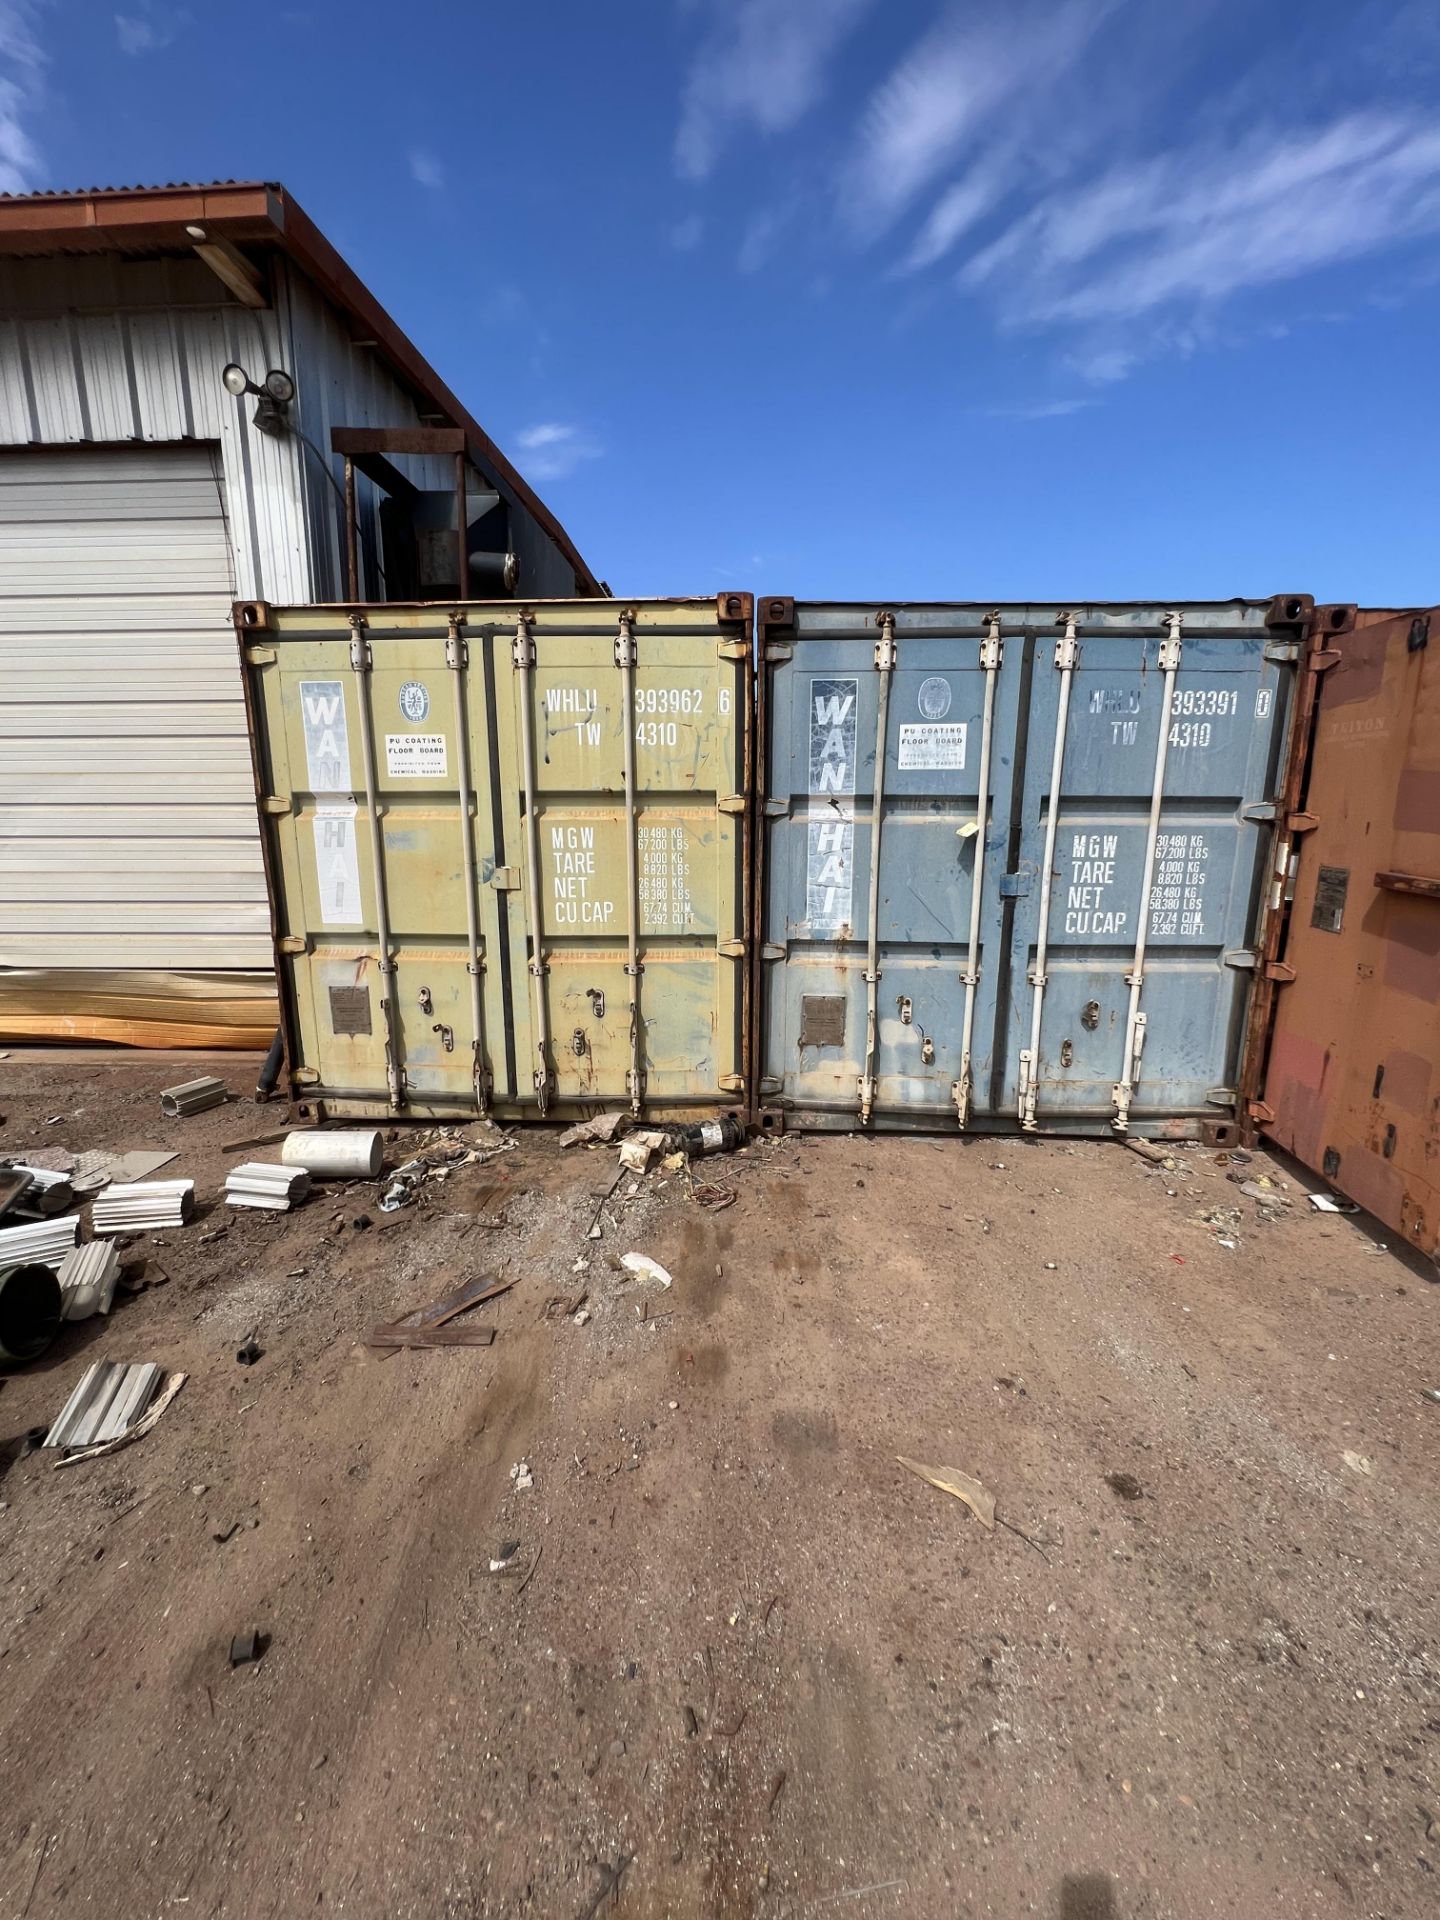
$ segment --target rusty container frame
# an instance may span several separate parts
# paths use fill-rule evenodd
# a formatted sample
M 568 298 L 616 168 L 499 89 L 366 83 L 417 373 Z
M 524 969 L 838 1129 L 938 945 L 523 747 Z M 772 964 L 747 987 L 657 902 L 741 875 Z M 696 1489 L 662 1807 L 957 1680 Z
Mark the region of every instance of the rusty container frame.
M 1333 610 L 1330 627 L 1312 632 L 1310 647 L 1312 721 L 1295 791 L 1296 851 L 1282 878 L 1289 901 L 1275 917 L 1276 949 L 1267 972 L 1274 1008 L 1253 1049 L 1256 1089 L 1249 1102 L 1249 1122 L 1424 1253 L 1440 1254 L 1440 657 L 1440 607 L 1403 609 Z

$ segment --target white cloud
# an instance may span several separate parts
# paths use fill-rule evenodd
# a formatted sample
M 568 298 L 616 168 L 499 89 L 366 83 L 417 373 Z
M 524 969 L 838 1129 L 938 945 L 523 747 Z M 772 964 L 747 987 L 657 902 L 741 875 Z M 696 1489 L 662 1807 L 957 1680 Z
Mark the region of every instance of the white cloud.
M 1003 318 L 1021 324 L 1124 322 L 1180 304 L 1207 308 L 1244 289 L 1286 280 L 1440 230 L 1440 131 L 1427 116 L 1376 109 L 1352 114 L 1314 131 L 1259 131 L 1235 143 L 1212 142 L 1111 170 L 1084 187 L 1050 193 L 969 261 L 959 276 L 963 288 L 994 290 Z
M 26 0 L 0 0 L 0 193 L 26 193 L 34 188 L 42 161 L 28 129 L 43 104 L 45 55 L 35 34 L 36 8 Z
M 515 437 L 524 457 L 520 464 L 527 477 L 539 481 L 562 479 L 574 472 L 580 465 L 601 455 L 603 450 L 584 430 L 573 424 L 553 421 L 537 423 L 520 431 Z
M 114 19 L 118 42 L 125 55 L 136 56 L 163 49 L 172 43 L 182 28 L 189 24 L 190 16 L 187 10 L 154 4 L 154 0 L 141 0 L 140 11 L 134 14 L 116 13 Z
M 679 252 L 690 252 L 698 247 L 704 235 L 704 218 L 698 213 L 693 212 L 677 222 L 669 229 L 667 237 L 672 248 Z
M 797 209 L 792 204 L 783 208 L 762 209 L 750 218 L 746 226 L 737 255 L 737 266 L 742 273 L 751 274 L 758 272 L 774 257 Z
M 1024 421 L 1036 421 L 1069 416 L 1099 404 L 1092 396 L 989 407 L 985 410 L 990 417 Z
M 434 153 L 424 149 L 413 149 L 409 155 L 409 165 L 412 178 L 419 185 L 429 190 L 438 191 L 445 186 L 446 176 L 443 164 Z
M 873 0 L 714 0 L 710 27 L 694 57 L 683 89 L 674 152 L 676 169 L 682 178 L 700 181 L 710 174 L 729 138 L 749 125 L 765 134 L 781 133 L 796 125 L 824 94 L 829 60 Z
M 1012 129 L 1017 115 L 1032 115 L 1054 82 L 1068 73 L 1119 0 L 1066 0 L 1058 7 L 1043 7 L 1038 0 L 1006 6 L 987 0 L 985 6 L 956 5 L 906 54 L 872 95 L 861 117 L 858 144 L 839 177 L 842 216 L 857 238 L 870 242 L 886 232 L 945 170 L 999 139 L 1003 165 L 992 155 L 946 193 L 914 249 L 915 266 L 935 261 L 1007 190 L 1013 157 Z

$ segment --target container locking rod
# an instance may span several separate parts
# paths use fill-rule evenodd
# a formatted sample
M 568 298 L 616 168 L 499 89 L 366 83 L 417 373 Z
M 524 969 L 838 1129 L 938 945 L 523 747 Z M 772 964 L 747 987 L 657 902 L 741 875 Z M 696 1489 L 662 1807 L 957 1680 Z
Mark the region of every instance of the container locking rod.
M 973 867 L 966 969 L 962 977 L 965 988 L 960 1075 L 954 1088 L 959 1128 L 967 1128 L 973 1088 L 972 1047 L 979 969 L 980 933 L 997 674 L 1003 659 L 1000 614 L 996 611 L 985 618 L 986 636 L 980 646 L 979 662 L 985 673 L 985 684 L 979 769 L 974 863 Z
M 636 648 L 633 613 L 627 610 L 620 615 L 614 650 L 615 661 L 622 674 L 622 719 L 626 825 L 627 947 L 626 974 L 629 986 L 631 1064 L 626 1077 L 632 1114 L 638 1119 L 643 1108 L 643 1025 L 640 984 L 643 969 L 639 949 L 638 826 L 637 816 L 635 746 L 635 684 Z
M 1133 961 L 1126 978 L 1130 988 L 1122 1076 L 1113 1088 L 1114 1110 L 1111 1126 L 1120 1135 L 1128 1131 L 1130 1107 L 1139 1078 L 1145 1034 L 1145 1015 L 1140 1011 L 1151 908 L 1151 897 L 1161 815 L 1176 677 L 1181 658 L 1181 614 L 1174 610 L 1165 616 L 1166 636 L 1160 647 L 1159 663 L 1164 674 L 1163 691 Z
M 1061 676 L 1049 788 L 1035 960 L 1028 976 L 1033 989 L 1030 1046 L 1022 1055 L 1019 1082 L 1019 1117 L 1022 1130 L 1035 1132 L 1044 990 L 1047 979 L 1048 941 L 1068 713 L 1074 674 L 1079 655 L 1076 615 L 1072 612 L 1062 616 L 1063 630 L 1056 647 L 1055 665 Z
M 518 614 L 512 656 L 521 677 L 521 726 L 526 827 L 527 873 L 526 902 L 531 951 L 529 969 L 533 984 L 536 1064 L 533 1079 L 540 1118 L 547 1116 L 551 1081 L 549 1015 L 542 933 L 540 847 L 537 806 L 533 673 L 536 652 L 527 614 Z
M 875 1070 L 878 1045 L 878 985 L 881 976 L 878 951 L 878 932 L 881 836 L 887 744 L 889 691 L 897 657 L 894 614 L 883 612 L 877 616 L 881 635 L 875 644 L 875 666 L 879 676 L 869 859 L 866 986 L 867 992 L 866 1051 L 864 1072 L 859 1083 L 859 1116 L 862 1127 L 870 1124 L 876 1092 Z
M 488 1111 L 491 1078 L 486 1065 L 477 866 L 471 809 L 472 784 L 467 694 L 467 644 L 462 632 L 462 616 L 451 615 L 445 657 L 452 674 L 457 745 L 456 753 L 466 917 L 472 1041 L 472 1072 L 474 1096 L 480 1115 Z
M 362 615 L 350 615 L 348 623 L 351 631 L 350 662 L 356 683 L 361 722 L 362 755 L 371 846 L 374 902 L 381 983 L 381 1005 L 385 1026 L 385 1051 L 388 1104 L 392 1113 L 403 1110 L 403 1077 L 400 1063 L 393 988 L 394 963 L 392 955 L 382 831 L 379 804 L 370 679 L 372 652 Z

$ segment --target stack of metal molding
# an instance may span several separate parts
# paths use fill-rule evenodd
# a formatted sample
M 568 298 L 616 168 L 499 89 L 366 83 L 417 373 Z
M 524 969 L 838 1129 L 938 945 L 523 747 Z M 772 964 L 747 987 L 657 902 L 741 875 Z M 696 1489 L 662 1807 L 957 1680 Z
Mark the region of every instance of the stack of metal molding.
M 226 1179 L 225 1197 L 228 1205 L 282 1211 L 303 1200 L 310 1190 L 311 1176 L 307 1169 L 262 1163 L 243 1163 L 230 1171 Z
M 58 1268 L 77 1243 L 80 1223 L 77 1214 L 66 1217 L 37 1221 L 33 1223 L 0 1229 L 0 1268 L 32 1263 Z
M 68 1174 L 15 1162 L 9 1162 L 10 1171 L 27 1176 L 28 1186 L 11 1204 L 11 1212 L 34 1218 L 49 1218 L 64 1212 L 75 1202 L 75 1191 Z
M 97 1195 L 92 1206 L 92 1223 L 96 1235 L 112 1235 L 185 1225 L 193 1209 L 194 1182 L 188 1179 L 112 1185 Z
M 228 1091 L 223 1081 L 212 1076 L 203 1076 L 160 1092 L 161 1113 L 169 1118 L 185 1117 L 222 1104 L 228 1097 Z
M 160 1366 L 150 1363 L 97 1362 L 88 1367 L 42 1443 L 46 1447 L 75 1449 L 119 1438 L 145 1413 L 165 1377 Z
M 64 1319 L 71 1321 L 84 1319 L 98 1312 L 104 1314 L 109 1312 L 118 1280 L 120 1264 L 119 1253 L 111 1240 L 95 1240 L 70 1250 L 57 1272 L 62 1295 Z

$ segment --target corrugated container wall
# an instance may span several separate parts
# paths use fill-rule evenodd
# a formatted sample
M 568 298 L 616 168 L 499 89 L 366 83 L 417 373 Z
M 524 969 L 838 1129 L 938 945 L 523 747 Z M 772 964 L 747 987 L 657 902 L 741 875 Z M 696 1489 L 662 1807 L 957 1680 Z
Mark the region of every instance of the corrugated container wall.
M 1322 637 L 1314 659 L 1318 707 L 1293 880 L 1293 901 L 1278 965 L 1277 1008 L 1262 1101 L 1255 1111 L 1265 1133 L 1426 1253 L 1440 1252 L 1440 608 L 1391 612 L 1361 610 L 1352 630 Z
M 666 1115 L 745 1102 L 751 608 L 748 595 L 707 601 L 617 603 L 598 601 L 468 604 L 452 622 L 441 607 L 370 606 L 352 622 L 343 608 L 239 608 L 292 1090 L 306 1114 L 361 1117 L 572 1116 L 609 1103 Z
M 1234 1134 L 1250 998 L 1308 597 L 1259 602 L 1078 606 L 893 605 L 890 610 L 761 599 L 757 980 L 754 1043 L 759 1108 L 800 1125 L 1189 1132 L 1198 1119 L 1217 1140 Z

